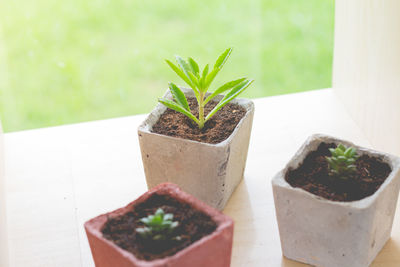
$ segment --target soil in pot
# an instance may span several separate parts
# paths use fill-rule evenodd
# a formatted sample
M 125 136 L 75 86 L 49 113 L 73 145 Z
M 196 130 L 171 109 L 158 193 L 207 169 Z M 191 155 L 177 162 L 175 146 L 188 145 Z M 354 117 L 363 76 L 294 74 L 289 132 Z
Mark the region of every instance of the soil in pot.
M 355 163 L 356 167 L 356 173 L 348 179 L 340 179 L 329 176 L 328 171 L 328 164 L 325 157 L 331 155 L 328 149 L 337 147 L 332 143 L 321 143 L 315 152 L 313 151 L 308 154 L 300 166 L 296 169 L 289 169 L 285 175 L 285 179 L 291 186 L 301 188 L 311 193 L 333 201 L 341 201 L 348 202 L 362 199 L 375 193 L 379 188 L 391 172 L 391 167 L 380 158 L 367 155 L 363 155 L 357 158 Z
M 119 217 L 109 218 L 102 230 L 103 236 L 121 248 L 128 251 L 133 254 L 136 258 L 149 261 L 173 255 L 188 246 L 205 236 L 209 235 L 216 230 L 217 224 L 207 215 L 199 211 L 194 209 L 189 205 L 179 201 L 167 195 L 154 194 L 147 200 L 134 206 L 131 211 Z M 158 208 L 162 208 L 165 213 L 170 213 L 174 214 L 173 221 L 178 221 L 179 225 L 174 231 L 174 235 L 180 237 L 180 240 L 147 241 L 137 234 L 135 229 L 145 225 L 139 220 L 155 213 Z
M 153 125 L 152 132 L 165 135 L 197 141 L 201 142 L 214 144 L 222 142 L 230 136 L 239 122 L 246 115 L 246 109 L 237 104 L 229 103 L 217 112 L 211 119 L 206 122 L 204 127 L 200 130 L 197 125 L 184 115 L 175 111 L 168 109 L 162 114 L 157 122 Z M 188 101 L 191 111 L 198 118 L 198 107 L 196 99 L 193 97 L 189 97 Z M 210 101 L 205 107 L 205 117 L 217 104 L 217 102 Z

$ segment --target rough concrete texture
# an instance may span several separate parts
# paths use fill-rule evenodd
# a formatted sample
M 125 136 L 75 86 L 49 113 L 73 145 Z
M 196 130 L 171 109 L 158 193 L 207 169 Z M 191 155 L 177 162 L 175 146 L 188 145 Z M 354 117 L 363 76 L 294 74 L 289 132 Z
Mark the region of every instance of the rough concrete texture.
M 6 198 L 5 194 L 6 192 L 5 188 L 4 165 L 4 144 L 2 127 L 0 122 L 0 267 L 4 267 L 8 266 L 8 256 L 7 237 L 6 214 Z
M 357 146 L 349 142 L 323 135 L 313 135 L 303 145 L 283 170 L 278 173 L 272 180 L 274 198 L 283 254 L 287 258 L 316 266 L 333 267 L 368 267 L 390 237 L 391 230 L 398 197 L 400 182 L 400 159 L 393 156 Z M 293 188 L 285 181 L 284 176 L 288 168 L 297 168 L 302 162 L 309 151 L 315 150 L 321 142 L 328 142 L 341 143 L 347 146 L 356 147 L 361 154 L 367 154 L 377 156 L 383 156 L 384 160 L 392 167 L 392 172 L 376 193 L 359 201 L 347 202 L 336 202 L 324 199 L 299 188 Z
M 165 267 L 169 266 L 180 267 L 202 267 L 207 266 L 230 267 L 233 239 L 233 226 L 234 224 L 232 219 L 181 190 L 175 184 L 166 183 L 158 186 L 147 192 L 139 198 L 123 208 L 117 210 L 97 217 L 85 223 L 85 228 L 96 267 Z M 202 238 L 174 255 L 160 259 L 149 261 L 138 260 L 134 255 L 120 248 L 110 241 L 102 237 L 101 231 L 108 217 L 113 217 L 122 215 L 131 210 L 134 205 L 145 201 L 154 193 L 167 194 L 178 200 L 189 204 L 194 208 L 203 212 L 211 217 L 218 225 L 216 230 L 209 235 Z
M 252 101 L 245 99 L 236 99 L 231 102 L 236 103 L 247 109 L 247 113 L 239 123 L 229 138 L 218 144 L 210 144 L 162 135 L 151 132 L 152 126 L 156 123 L 160 116 L 166 109 L 165 105 L 159 104 L 156 107 L 139 127 L 138 132 L 142 157 L 148 188 L 151 188 L 163 182 L 171 182 L 177 184 L 185 191 L 193 195 L 211 206 L 221 210 L 224 208 L 232 193 L 243 178 L 246 162 L 254 112 L 254 105 Z M 193 92 L 187 89 L 183 89 L 187 96 L 194 96 Z M 172 96 L 168 90 L 164 97 L 172 99 Z M 216 99 L 220 100 L 223 96 L 217 96 Z

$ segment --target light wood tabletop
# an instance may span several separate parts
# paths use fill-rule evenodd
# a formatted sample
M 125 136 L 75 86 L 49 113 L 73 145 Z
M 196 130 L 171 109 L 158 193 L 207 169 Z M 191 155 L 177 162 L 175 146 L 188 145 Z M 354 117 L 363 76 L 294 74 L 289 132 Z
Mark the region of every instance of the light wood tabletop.
M 147 190 L 138 143 L 137 130 L 145 115 L 127 117 L 5 134 L 5 162 L 9 258 L 11 267 L 53 267 L 94 266 L 83 226 L 85 221 L 95 216 L 120 207 L 132 201 Z M 310 92 L 258 99 L 254 100 L 256 108 L 252 134 L 244 180 L 240 183 L 223 212 L 235 220 L 234 246 L 232 260 L 232 267 L 283 266 L 305 266 L 282 257 L 270 181 L 275 174 L 280 170 L 309 135 L 316 133 L 323 133 L 350 140 L 357 144 L 370 147 L 362 132 L 348 115 L 330 88 Z M 374 262 L 373 267 L 391 267 L 400 266 L 400 220 L 398 211 L 396 215 L 391 238 Z

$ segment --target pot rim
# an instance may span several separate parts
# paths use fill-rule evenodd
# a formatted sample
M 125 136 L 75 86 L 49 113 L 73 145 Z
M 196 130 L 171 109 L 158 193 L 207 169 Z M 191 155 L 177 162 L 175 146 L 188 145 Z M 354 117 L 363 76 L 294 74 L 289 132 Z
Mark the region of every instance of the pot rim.
M 219 235 L 227 228 L 231 227 L 234 223 L 230 217 L 209 206 L 180 189 L 177 185 L 170 183 L 162 183 L 148 191 L 135 200 L 123 207 L 107 213 L 98 216 L 88 221 L 84 224 L 85 230 L 107 244 L 112 249 L 117 251 L 121 255 L 133 263 L 138 264 L 141 266 L 158 266 L 171 260 L 179 258 L 189 252 L 196 249 L 197 247 Z M 166 257 L 149 261 L 139 259 L 133 254 L 119 247 L 111 241 L 103 237 L 101 230 L 109 217 L 115 217 L 120 216 L 131 210 L 134 206 L 147 200 L 151 196 L 158 193 L 160 193 L 168 195 L 178 200 L 188 204 L 199 211 L 211 217 L 212 220 L 217 223 L 217 227 L 213 232 L 208 235 L 203 237 L 195 242 L 174 254 Z
M 246 109 L 246 113 L 241 119 L 229 137 L 219 143 L 213 144 L 187 139 L 169 136 L 151 132 L 152 126 L 157 122 L 159 118 L 167 109 L 163 104 L 159 103 L 156 106 L 148 115 L 138 128 L 138 134 L 145 133 L 158 136 L 164 138 L 175 140 L 179 140 L 183 142 L 190 142 L 200 144 L 207 146 L 216 147 L 223 147 L 232 142 L 238 130 L 242 125 L 245 120 L 253 113 L 255 108 L 252 100 L 244 98 L 234 98 L 230 103 L 237 104 Z M 186 96 L 195 97 L 194 93 L 191 89 L 180 87 Z M 168 88 L 163 97 L 169 99 L 173 99 L 173 97 Z M 218 95 L 214 98 L 218 101 L 222 99 L 225 95 Z M 208 96 L 211 93 L 207 93 Z
M 307 139 L 295 154 L 289 161 L 284 168 L 277 173 L 273 178 L 271 182 L 273 186 L 284 188 L 302 195 L 307 198 L 330 205 L 346 207 L 361 210 L 366 209 L 373 205 L 378 197 L 385 189 L 396 177 L 400 170 L 400 158 L 393 155 L 356 145 L 354 143 L 328 135 L 322 134 L 314 134 L 307 138 Z M 388 176 L 379 188 L 375 193 L 362 199 L 348 202 L 329 200 L 311 193 L 301 188 L 293 188 L 285 179 L 285 173 L 290 168 L 297 168 L 303 161 L 305 157 L 309 152 L 307 149 L 311 144 L 317 142 L 319 143 L 324 142 L 341 143 L 347 146 L 351 146 L 357 149 L 361 155 L 366 154 L 374 156 L 382 157 L 383 161 L 389 164 L 392 169 L 391 173 Z

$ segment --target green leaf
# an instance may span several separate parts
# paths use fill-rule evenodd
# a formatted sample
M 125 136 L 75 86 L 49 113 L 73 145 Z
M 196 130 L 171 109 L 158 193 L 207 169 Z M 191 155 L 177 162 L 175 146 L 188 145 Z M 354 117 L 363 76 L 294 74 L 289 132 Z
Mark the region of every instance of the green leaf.
M 166 228 L 168 228 L 172 223 L 172 221 L 168 220 L 164 220 L 162 223 L 162 225 Z
M 326 157 L 326 159 L 329 164 L 333 164 L 333 160 L 329 157 Z
M 357 156 L 357 152 L 355 148 L 351 148 L 350 157 L 356 157 Z
M 208 88 L 218 73 L 220 69 L 218 68 L 216 68 L 212 70 L 207 76 L 205 80 L 204 88 L 203 91 L 207 91 Z
M 188 60 L 190 66 L 193 73 L 199 78 L 199 67 L 197 63 L 193 58 L 189 57 Z
M 180 88 L 173 83 L 171 82 L 170 81 L 169 86 L 170 91 L 174 98 L 177 103 L 185 109 L 189 111 L 190 111 L 190 109 L 185 94 L 179 89 Z
M 198 78 L 191 72 L 188 72 L 190 78 L 196 86 L 196 87 L 200 89 L 199 82 Z
M 189 74 L 187 73 L 191 72 L 190 66 L 189 65 L 184 59 L 179 56 L 175 56 L 178 64 L 182 70 L 185 75 L 189 78 Z
M 179 56 L 176 56 L 176 61 L 177 59 L 178 64 L 182 70 L 185 75 L 189 78 L 192 83 L 192 86 L 191 86 L 194 91 L 198 91 L 196 89 L 197 86 L 198 88 L 198 80 L 193 74 L 190 66 L 184 59 Z
M 206 80 L 209 68 L 209 64 L 207 64 L 204 68 L 202 74 L 202 75 L 199 81 L 199 88 L 200 88 L 199 90 L 203 91 L 203 89 L 205 86 L 205 80 Z
M 173 101 L 170 101 L 172 100 L 161 98 L 163 99 L 159 99 L 158 101 L 167 107 L 171 109 L 181 113 L 193 120 L 196 124 L 199 124 L 199 122 L 197 118 L 190 112 L 185 109 Z
M 156 212 L 156 214 L 151 222 L 153 224 L 151 225 L 156 225 L 161 224 L 163 220 L 162 215 L 163 214 L 157 214 Z
M 173 218 L 173 214 L 169 213 L 164 215 L 164 220 L 172 220 Z
M 235 98 L 236 97 L 242 92 L 249 86 L 254 82 L 254 80 L 250 80 L 246 79 L 237 85 L 230 91 L 227 93 L 221 101 L 224 101 L 229 100 L 228 102 Z
M 147 218 L 143 218 L 139 220 L 145 224 L 148 224 L 150 222 L 148 218 L 146 217 Z
M 146 227 L 142 228 L 136 228 L 136 232 L 137 232 L 142 235 L 144 235 L 150 232 L 150 229 Z
M 350 147 L 346 149 L 344 153 L 344 154 L 346 157 L 350 157 L 352 149 L 352 147 Z
M 163 215 L 164 213 L 163 209 L 159 208 L 156 210 L 155 216 L 156 215 Z
M 170 61 L 169 60 L 165 60 L 166 62 L 177 75 L 188 84 L 191 88 L 195 88 L 195 86 L 189 77 L 177 66 Z
M 234 80 L 226 83 L 217 89 L 210 95 L 208 96 L 204 102 L 204 106 L 205 105 L 212 99 L 216 96 L 235 86 L 246 79 L 247 78 L 239 78 L 241 79 Z
M 202 78 L 205 79 L 206 79 L 209 69 L 209 64 L 207 64 L 204 68 L 202 74 Z
M 347 149 L 346 148 L 343 144 L 340 144 L 336 147 L 341 151 L 343 152 Z
M 229 57 L 232 51 L 232 48 L 229 48 L 225 50 L 219 57 L 216 62 L 214 66 L 214 70 L 216 68 L 221 69 Z
M 244 80 L 236 86 L 227 94 L 225 96 L 214 108 L 207 116 L 205 120 L 206 121 L 210 119 L 216 112 L 235 98 L 246 89 L 255 81 L 253 80 Z

